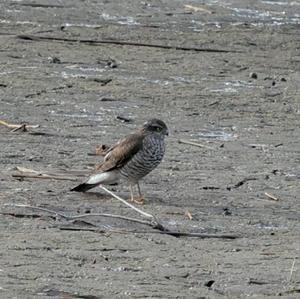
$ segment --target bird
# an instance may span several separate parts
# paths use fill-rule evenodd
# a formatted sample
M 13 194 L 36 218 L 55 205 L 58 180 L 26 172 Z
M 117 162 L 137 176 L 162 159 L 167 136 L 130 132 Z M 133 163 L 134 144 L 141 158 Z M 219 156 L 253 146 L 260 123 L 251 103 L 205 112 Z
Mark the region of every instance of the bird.
M 131 196 L 131 201 L 141 204 L 144 204 L 144 198 L 141 192 L 139 181 L 159 165 L 163 158 L 165 151 L 165 137 L 169 135 L 169 132 L 167 126 L 161 119 L 154 118 L 145 122 L 141 128 L 119 140 L 116 144 L 108 148 L 103 161 L 97 168 L 95 172 L 88 177 L 86 181 L 71 189 L 70 191 L 85 192 L 99 185 L 111 185 L 117 183 L 122 179 L 128 182 L 129 184 Z M 137 185 L 139 196 L 138 198 L 134 198 L 133 189 L 133 185 Z

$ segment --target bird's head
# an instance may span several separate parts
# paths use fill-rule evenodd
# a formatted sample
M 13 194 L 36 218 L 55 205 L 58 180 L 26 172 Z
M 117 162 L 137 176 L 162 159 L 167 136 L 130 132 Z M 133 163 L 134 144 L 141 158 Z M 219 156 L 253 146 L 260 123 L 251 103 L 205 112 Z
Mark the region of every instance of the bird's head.
M 168 129 L 166 125 L 162 120 L 156 119 L 151 119 L 149 120 L 143 124 L 143 128 L 142 128 L 145 133 L 155 133 L 164 136 L 169 135 L 169 133 Z

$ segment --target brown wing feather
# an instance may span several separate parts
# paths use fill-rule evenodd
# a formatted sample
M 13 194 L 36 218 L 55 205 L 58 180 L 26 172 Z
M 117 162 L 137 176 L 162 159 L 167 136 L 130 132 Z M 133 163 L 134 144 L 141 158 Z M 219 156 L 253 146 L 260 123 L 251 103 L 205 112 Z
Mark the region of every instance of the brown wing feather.
M 97 171 L 101 171 L 103 172 L 113 170 L 121 167 L 129 161 L 142 147 L 144 136 L 141 132 L 138 132 L 127 136 L 123 139 L 110 148 L 104 159 L 104 162 L 97 167 Z

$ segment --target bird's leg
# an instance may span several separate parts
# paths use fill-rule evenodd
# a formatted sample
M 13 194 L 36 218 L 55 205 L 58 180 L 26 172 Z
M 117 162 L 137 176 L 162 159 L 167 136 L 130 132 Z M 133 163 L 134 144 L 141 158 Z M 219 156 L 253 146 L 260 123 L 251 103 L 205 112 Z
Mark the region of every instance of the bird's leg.
M 140 197 L 134 200 L 137 204 L 144 204 L 144 197 L 143 197 L 140 189 L 139 182 L 137 182 L 137 185 L 139 196 Z
M 130 188 L 131 198 L 131 202 L 132 202 L 136 201 L 134 199 L 133 193 L 133 189 L 132 184 L 130 184 Z
M 144 199 L 141 193 L 140 187 L 138 183 L 137 184 L 139 196 L 138 198 L 134 198 L 133 190 L 133 186 L 131 183 L 130 186 L 131 197 L 130 201 L 133 202 L 137 203 L 138 204 L 142 204 L 140 205 L 144 204 Z

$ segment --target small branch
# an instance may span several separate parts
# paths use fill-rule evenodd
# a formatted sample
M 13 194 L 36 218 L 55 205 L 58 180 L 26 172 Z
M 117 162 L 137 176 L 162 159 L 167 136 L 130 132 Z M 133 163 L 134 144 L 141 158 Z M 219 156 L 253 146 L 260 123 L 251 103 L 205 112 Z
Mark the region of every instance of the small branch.
M 266 192 L 264 194 L 266 195 L 268 199 L 276 201 L 279 201 L 279 198 L 276 197 L 271 194 L 270 194 Z
M 18 124 L 11 124 L 6 122 L 2 120 L 0 120 L 0 125 L 2 125 L 8 128 L 10 128 L 15 129 L 11 131 L 15 131 L 18 130 L 25 126 L 25 128 L 37 128 L 40 126 L 38 125 L 34 125 L 20 124 L 22 125 Z
M 220 49 L 202 48 L 194 47 L 174 46 L 162 45 L 137 42 L 133 42 L 117 40 L 98 40 L 82 39 L 78 39 L 66 38 L 41 36 L 29 35 L 17 35 L 16 37 L 20 39 L 26 40 L 37 41 L 52 41 L 73 42 L 78 43 L 95 44 L 93 45 L 102 44 L 109 44 L 120 45 L 131 46 L 146 47 L 166 49 L 170 49 L 188 51 L 206 52 L 219 53 L 240 53 L 240 51 L 228 50 Z
M 118 229 L 114 230 L 109 230 L 108 232 L 111 233 L 121 233 L 126 234 L 124 233 L 143 234 L 156 234 L 169 235 L 175 237 L 188 237 L 203 238 L 201 239 L 208 238 L 229 239 L 234 239 L 239 238 L 239 236 L 233 235 L 219 234 L 219 235 L 200 233 L 176 232 L 178 231 L 162 231 L 158 230 L 154 231 L 136 230 L 123 230 Z M 60 226 L 59 228 L 60 230 L 79 231 L 88 231 L 98 233 L 103 233 L 107 232 L 102 229 L 95 227 L 89 227 L 67 226 Z
M 156 217 L 137 208 L 111 191 L 109 190 L 105 187 L 101 185 L 99 187 L 107 193 L 109 194 L 140 214 L 145 217 L 151 219 L 151 226 L 163 231 L 165 228 L 159 222 L 156 218 Z M 28 178 L 45 179 L 66 180 L 73 181 L 77 181 L 77 179 L 76 178 L 53 175 L 49 175 L 44 173 L 41 173 L 31 169 L 19 168 L 20 171 L 28 170 L 28 173 L 20 174 L 13 174 L 12 177 Z
M 69 216 L 66 215 L 62 213 L 52 210 L 45 208 L 34 206 L 29 205 L 25 204 L 4 204 L 4 206 L 9 206 L 22 208 L 26 208 L 30 209 L 35 210 L 46 212 L 50 214 L 52 214 L 56 216 L 59 216 L 65 219 L 69 219 Z
M 59 176 L 43 174 L 35 175 L 29 174 L 25 174 L 26 173 L 22 174 L 12 174 L 12 177 L 22 178 L 26 178 L 43 179 L 49 179 L 60 180 L 77 181 L 77 179 L 75 178 Z
M 11 130 L 11 132 L 22 131 L 23 132 L 27 132 L 27 126 L 24 122 L 24 124 L 22 124 L 18 127 L 15 128 Z
M 41 211 L 46 212 L 53 215 L 58 216 L 67 220 L 74 220 L 82 218 L 91 217 L 106 217 L 120 219 L 124 220 L 152 226 L 150 222 L 141 220 L 135 218 L 127 217 L 119 215 L 111 214 L 103 213 L 105 214 L 100 213 L 96 213 L 82 214 L 73 216 L 58 212 L 57 211 L 45 208 L 34 206 L 23 204 L 5 204 L 5 206 L 10 206 L 24 208 Z
M 99 187 L 107 193 L 114 197 L 115 198 L 120 201 L 124 204 L 131 208 L 142 215 L 148 218 L 150 218 L 154 220 L 156 220 L 154 216 L 139 209 L 134 206 L 111 191 L 104 187 L 105 186 L 100 185 Z
M 100 213 L 90 213 L 88 214 L 84 214 L 72 216 L 69 216 L 70 221 L 71 220 L 74 220 L 82 218 L 91 217 L 103 217 L 114 218 L 128 221 L 135 222 L 141 224 L 147 225 L 151 225 L 152 224 L 148 222 L 150 221 L 145 221 L 134 218 L 122 216 L 120 215 L 110 214 L 104 213 L 106 214 Z
M 205 13 L 212 14 L 213 12 L 203 7 L 197 6 L 188 5 L 184 5 L 185 9 L 187 9 L 189 11 L 200 12 Z
M 248 284 L 262 285 L 269 284 L 269 282 L 264 281 L 251 278 L 250 278 L 248 282 Z
M 293 261 L 290 271 L 290 273 L 288 281 L 290 282 L 292 279 L 293 274 L 295 266 L 296 260 L 296 258 L 294 258 Z
M 170 235 L 176 237 L 187 237 L 208 238 L 231 239 L 235 239 L 239 237 L 239 236 L 227 234 L 219 234 L 219 235 L 200 233 L 193 233 L 176 231 L 172 231 L 165 228 L 158 223 L 154 221 L 151 222 L 129 217 L 122 216 L 120 215 L 96 213 L 92 214 L 85 214 L 77 215 L 73 216 L 69 215 L 49 209 L 25 204 L 4 204 L 4 206 L 8 206 L 24 208 L 41 211 L 54 215 L 56 217 L 60 217 L 67 220 L 76 220 L 81 218 L 94 217 L 105 217 L 119 219 L 137 223 L 150 226 L 154 229 L 158 229 L 153 231 L 137 230 L 110 230 L 107 232 L 128 233 L 156 233 Z M 91 227 L 65 226 L 60 226 L 59 229 L 64 230 L 80 231 L 84 231 L 101 232 L 101 233 L 106 232 L 96 226 Z M 13 213 L 0 213 L 0 214 L 5 215 L 9 215 L 14 216 Z M 35 217 L 39 217 L 41 215 L 34 215 Z M 20 214 L 17 215 L 20 217 Z
M 73 176 L 77 177 L 81 177 L 86 175 L 87 173 L 87 171 L 77 170 L 64 170 L 64 173 L 59 173 L 59 172 L 55 174 L 56 173 L 38 171 L 30 168 L 20 167 L 22 166 L 16 166 L 16 170 L 20 171 L 19 172 L 27 174 L 44 175 L 52 176 L 65 177 L 64 174 L 66 173 Z M 75 179 L 74 177 L 70 177 L 70 178 Z
M 171 235 L 177 237 L 184 236 L 188 237 L 209 238 L 220 238 L 233 239 L 238 238 L 238 236 L 232 235 L 215 235 L 195 233 L 184 232 L 176 231 L 172 231 L 162 225 L 157 219 L 154 215 L 145 212 L 137 208 L 108 189 L 101 185 L 99 187 L 104 191 L 143 216 L 149 219 L 151 221 L 146 221 L 119 215 L 109 214 L 86 214 L 71 216 L 52 210 L 45 208 L 27 205 L 25 204 L 4 204 L 7 206 L 21 207 L 31 209 L 33 209 L 49 213 L 53 215 L 61 217 L 67 220 L 73 220 L 81 218 L 92 217 L 107 217 L 120 219 L 138 223 L 150 226 L 154 229 L 158 230 L 161 233 Z M 52 175 L 44 174 L 40 172 L 30 169 L 20 167 L 18 171 L 26 171 L 29 173 L 19 174 L 12 175 L 15 177 L 24 177 L 42 179 L 71 180 L 78 180 L 75 178 L 67 177 Z
M 245 178 L 234 185 L 230 187 L 227 187 L 227 190 L 235 189 L 240 187 L 246 183 L 246 182 L 250 181 L 257 180 L 257 178 L 249 177 L 250 178 Z
M 199 147 L 208 149 L 213 150 L 214 150 L 214 148 L 198 143 L 191 141 L 180 139 L 179 138 L 178 143 L 179 143 L 191 145 Z

